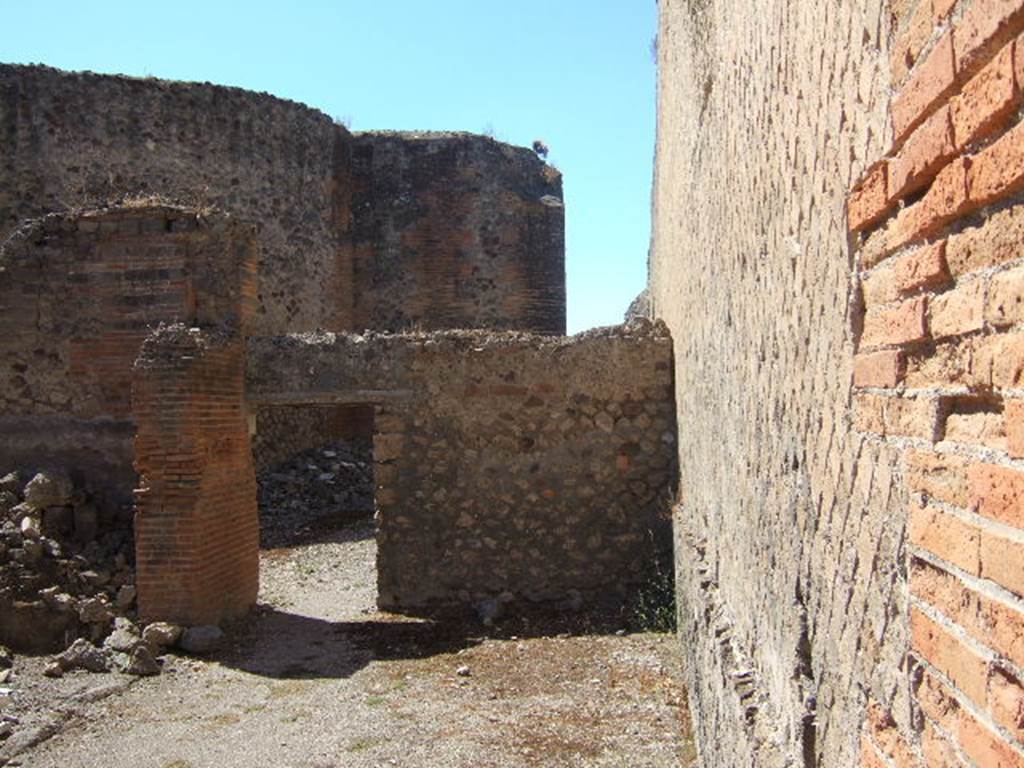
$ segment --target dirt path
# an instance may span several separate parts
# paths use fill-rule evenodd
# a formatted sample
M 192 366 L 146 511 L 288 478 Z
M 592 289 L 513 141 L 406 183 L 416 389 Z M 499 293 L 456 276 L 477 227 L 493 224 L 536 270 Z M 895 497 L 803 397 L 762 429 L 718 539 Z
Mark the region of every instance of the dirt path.
M 377 766 L 686 766 L 693 750 L 684 731 L 685 701 L 671 673 L 677 663 L 672 638 L 653 635 L 542 636 L 525 625 L 499 627 L 488 639 L 479 628 L 453 628 L 377 614 L 373 608 L 375 594 L 372 528 L 366 523 L 350 526 L 328 540 L 301 548 L 264 551 L 260 612 L 234 635 L 233 646 L 206 661 L 173 656 L 161 677 L 141 680 L 103 700 L 70 708 L 60 733 L 10 763 L 41 768 L 183 768 L 275 766 L 318 768 Z M 122 678 L 77 673 L 59 682 L 64 693 Z M 18 679 L 31 691 L 34 672 L 31 662 Z

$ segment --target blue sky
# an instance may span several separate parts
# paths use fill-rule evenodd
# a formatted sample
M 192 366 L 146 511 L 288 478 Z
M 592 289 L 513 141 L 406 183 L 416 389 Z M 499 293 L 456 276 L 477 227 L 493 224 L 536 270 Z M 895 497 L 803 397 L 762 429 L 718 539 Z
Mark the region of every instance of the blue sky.
M 0 0 L 7 32 L 0 46 L 0 61 L 19 63 L 39 62 L 58 67 L 234 85 L 300 101 L 345 121 L 354 130 L 385 129 L 462 130 L 493 133 L 497 139 L 525 146 L 541 137 L 551 149 L 549 160 L 564 173 L 567 238 L 568 314 L 570 332 L 620 321 L 629 301 L 645 284 L 655 115 L 655 69 L 650 49 L 656 26 L 655 0 L 433 0 L 337 0 L 333 2 L 179 2 L 173 3 Z

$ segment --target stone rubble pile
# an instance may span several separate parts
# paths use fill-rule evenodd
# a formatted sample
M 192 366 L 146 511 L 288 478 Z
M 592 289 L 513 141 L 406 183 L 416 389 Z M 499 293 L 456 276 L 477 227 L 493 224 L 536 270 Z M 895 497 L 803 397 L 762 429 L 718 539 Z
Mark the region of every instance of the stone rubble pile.
M 97 643 L 111 631 L 115 616 L 129 616 L 135 605 L 134 550 L 131 507 L 115 508 L 81 488 L 76 488 L 66 473 L 56 470 L 31 474 L 14 471 L 0 477 L 0 610 L 7 618 L 0 630 L 0 640 L 35 651 L 63 645 L 74 637 L 86 637 Z
M 337 442 L 304 452 L 263 472 L 258 475 L 262 546 L 275 546 L 294 539 L 297 534 L 307 533 L 318 524 L 338 524 L 372 516 L 374 508 L 373 454 L 372 442 L 367 439 Z

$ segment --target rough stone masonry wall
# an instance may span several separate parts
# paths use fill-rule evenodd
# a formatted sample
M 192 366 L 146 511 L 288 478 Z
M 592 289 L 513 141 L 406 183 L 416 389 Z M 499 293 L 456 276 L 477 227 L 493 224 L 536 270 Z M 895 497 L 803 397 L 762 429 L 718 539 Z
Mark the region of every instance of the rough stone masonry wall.
M 375 473 L 379 510 L 378 588 L 381 607 L 411 611 L 498 598 L 548 601 L 613 599 L 638 582 L 656 544 L 668 535 L 667 513 L 675 474 L 671 342 L 663 328 L 643 323 L 565 338 L 478 331 L 382 336 L 325 335 L 249 341 L 248 396 L 251 402 L 362 400 L 376 402 Z
M 655 316 L 667 322 L 674 338 L 681 491 L 675 518 L 680 635 L 698 745 L 703 766 L 852 766 L 859 761 L 858 735 L 868 696 L 885 704 L 904 727 L 910 725 L 910 703 L 902 667 L 907 638 L 904 544 L 905 493 L 898 479 L 898 450 L 854 429 L 851 418 L 855 299 L 845 204 L 848 189 L 890 143 L 887 115 L 889 8 L 881 0 L 822 2 L 798 0 L 659 0 L 659 113 L 650 288 Z
M 126 196 L 155 196 L 192 205 L 216 206 L 260 228 L 259 308 L 253 327 L 264 334 L 308 330 L 318 327 L 347 328 L 351 320 L 351 261 L 344 239 L 349 224 L 348 133 L 326 116 L 307 107 L 266 95 L 212 85 L 62 72 L 48 67 L 0 65 L 0 240 L 26 219 L 76 208 L 97 207 Z
M 893 41 L 892 143 L 884 157 L 861 177 L 849 201 L 849 224 L 858 235 L 857 274 L 865 308 L 854 367 L 854 428 L 902 453 L 909 500 L 906 508 L 910 603 L 906 683 L 913 694 L 911 729 L 893 718 L 884 700 L 871 703 L 865 725 L 862 764 L 1024 766 L 1024 411 L 1024 204 L 1024 3 L 1019 0 L 922 0 L 906 4 Z
M 468 134 L 373 133 L 354 136 L 319 111 L 267 95 L 213 85 L 64 72 L 47 67 L 0 65 L 0 240 L 27 220 L 49 213 L 106 205 L 110 201 L 154 196 L 199 207 L 214 205 L 260 228 L 259 302 L 253 331 L 267 335 L 323 329 L 336 330 L 466 327 L 516 328 L 551 333 L 565 332 L 564 254 L 560 175 L 529 151 Z M 301 450 L 338 437 L 330 428 L 345 421 L 341 414 L 291 409 L 258 417 L 257 460 L 264 466 L 279 457 L 285 444 Z
M 419 323 L 426 327 L 513 327 L 547 333 L 564 333 L 564 258 L 560 175 L 529 151 L 468 134 L 370 133 L 354 136 L 318 111 L 267 95 L 219 86 L 59 71 L 48 67 L 0 65 L 0 239 L 25 221 L 47 213 L 98 206 L 119 198 L 156 195 L 173 201 L 216 206 L 260 227 L 260 301 L 253 331 L 268 335 L 316 330 L 396 329 Z
M 240 329 L 255 306 L 255 246 L 253 229 L 222 214 L 159 206 L 144 206 L 48 216 L 20 229 L 0 247 L 0 468 L 58 466 L 70 469 L 92 489 L 110 492 L 115 500 L 126 501 L 134 484 L 132 463 L 131 367 L 148 332 L 161 321 L 225 325 Z
M 655 315 L 666 320 L 675 336 L 683 492 L 676 520 L 682 639 L 704 765 L 1024 766 L 1020 641 L 1024 627 L 1020 584 L 1022 486 L 1016 404 L 1024 358 L 1016 336 L 1022 284 L 1016 273 L 1022 237 L 1015 206 L 1024 187 L 1018 35 L 1024 30 L 1024 4 L 1016 0 L 900 0 L 860 3 L 766 2 L 754 13 L 728 0 L 662 1 L 660 37 L 660 109 L 652 280 Z

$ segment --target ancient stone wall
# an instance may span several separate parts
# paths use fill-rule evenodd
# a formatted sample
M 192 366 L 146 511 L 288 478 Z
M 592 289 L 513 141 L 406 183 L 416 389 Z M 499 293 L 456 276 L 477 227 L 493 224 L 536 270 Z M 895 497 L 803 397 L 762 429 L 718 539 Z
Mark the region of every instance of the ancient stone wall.
M 210 85 L 65 72 L 45 67 L 0 65 L 0 241 L 26 221 L 48 213 L 102 206 L 110 201 L 162 199 L 200 207 L 215 205 L 260 228 L 259 302 L 253 331 L 273 335 L 324 328 L 330 330 L 479 327 L 565 333 L 564 229 L 560 174 L 529 151 L 468 134 L 369 133 L 354 136 L 318 111 L 264 94 Z M 285 456 L 284 445 L 299 451 L 340 437 L 337 418 L 292 408 L 258 414 L 257 461 L 263 466 Z
M 556 334 L 565 334 L 564 232 L 561 175 L 528 149 L 512 147 L 481 136 L 462 133 L 357 133 L 352 146 L 354 279 L 358 288 L 354 301 L 354 328 L 389 330 L 465 328 L 517 329 Z
M 1011 766 L 1024 764 L 1018 638 L 1024 615 L 1019 580 L 1021 466 L 1013 442 L 1021 353 L 1016 342 L 1019 232 L 1014 205 L 1023 187 L 1017 119 L 1021 99 L 1016 37 L 1024 28 L 1024 3 L 1013 0 L 806 3 L 778 0 L 757 6 L 724 0 L 661 0 L 659 110 L 651 286 L 654 315 L 667 321 L 675 340 L 682 489 L 675 519 L 681 639 L 703 765 Z
M 379 518 L 378 586 L 381 607 L 411 611 L 495 599 L 592 601 L 618 597 L 637 584 L 655 546 L 668 535 L 667 512 L 675 473 L 671 341 L 662 328 L 641 322 L 635 326 L 597 331 L 570 338 L 477 332 L 352 336 L 330 334 L 249 340 L 248 398 L 257 403 L 360 401 L 376 403 L 374 454 Z
M 192 204 L 215 205 L 261 228 L 260 303 L 253 330 L 262 334 L 373 328 L 393 330 L 409 326 L 514 328 L 563 334 L 565 307 L 563 220 L 560 174 L 529 151 L 468 134 L 370 133 L 354 136 L 318 111 L 267 95 L 213 85 L 64 72 L 46 67 L 0 65 L 0 240 L 23 221 L 51 212 L 99 205 L 126 197 L 156 196 Z
M 24 220 L 71 208 L 100 206 L 112 200 L 153 195 L 193 205 L 215 205 L 260 228 L 261 256 L 257 331 L 270 333 L 350 326 L 351 272 L 344 238 L 349 222 L 347 167 L 349 140 L 346 131 L 315 110 L 266 95 L 218 86 L 63 72 L 51 68 L 2 65 L 0 75 L 0 240 Z
M 18 230 L 0 249 L 0 358 L 4 370 L 0 399 L 0 466 L 29 468 L 53 465 L 73 469 L 92 489 L 112 492 L 114 500 L 126 500 L 134 483 L 132 462 L 131 368 L 145 336 L 161 321 L 243 328 L 256 307 L 254 229 L 222 214 L 161 206 L 141 206 L 45 217 Z

